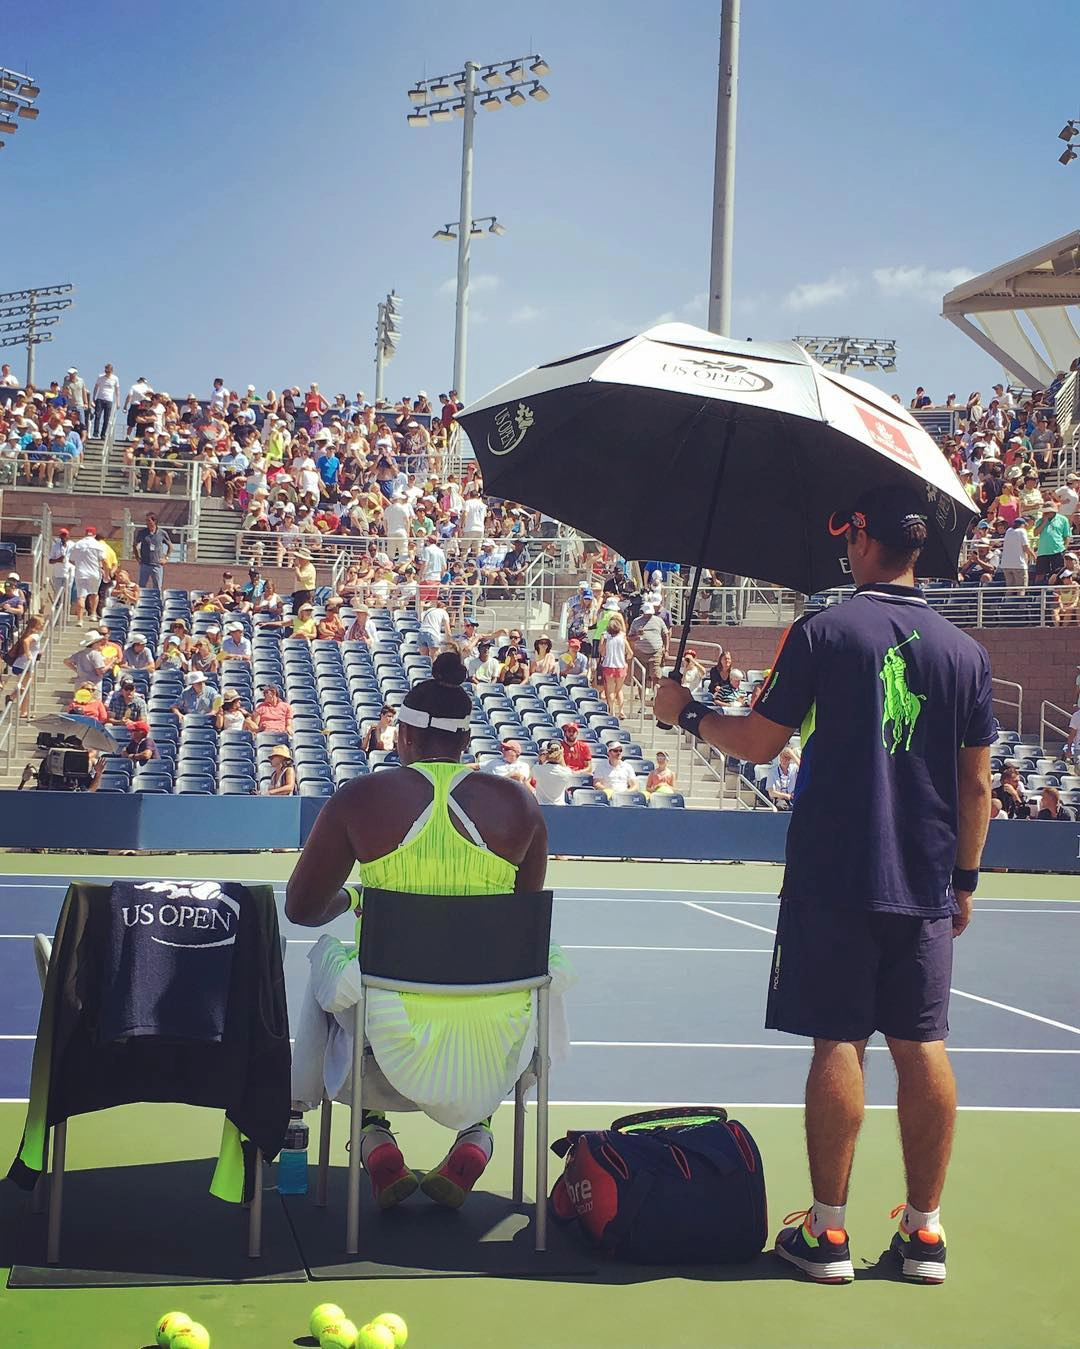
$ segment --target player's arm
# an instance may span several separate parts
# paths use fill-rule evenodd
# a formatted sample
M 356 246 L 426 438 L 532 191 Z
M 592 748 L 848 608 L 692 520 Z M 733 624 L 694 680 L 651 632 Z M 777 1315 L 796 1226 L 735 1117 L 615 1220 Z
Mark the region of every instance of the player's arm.
M 531 841 L 524 857 L 519 865 L 514 887 L 515 893 L 536 893 L 544 887 L 548 857 L 548 838 L 546 822 L 539 806 L 535 799 L 530 797 L 528 804 L 528 812 L 533 830 Z
M 298 925 L 315 927 L 325 925 L 350 908 L 350 897 L 342 890 L 356 861 L 356 855 L 345 824 L 345 811 L 340 794 L 329 799 L 319 814 L 287 885 L 285 911 L 287 917 Z M 353 798 L 358 794 L 354 791 L 344 794 Z
M 962 747 L 958 753 L 958 789 L 959 811 L 956 869 L 978 871 L 990 821 L 991 797 L 990 746 Z M 956 888 L 954 892 L 959 911 L 954 917 L 953 925 L 954 935 L 960 935 L 971 919 L 973 891 Z

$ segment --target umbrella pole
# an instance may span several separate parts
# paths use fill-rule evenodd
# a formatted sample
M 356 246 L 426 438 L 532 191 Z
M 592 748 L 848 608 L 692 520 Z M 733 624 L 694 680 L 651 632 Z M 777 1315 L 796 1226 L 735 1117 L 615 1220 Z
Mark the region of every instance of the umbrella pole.
M 717 507 L 727 456 L 734 437 L 736 422 L 735 414 L 730 413 L 727 420 L 706 520 L 692 582 L 688 604 L 684 612 L 682 628 L 675 665 L 669 677 L 681 683 L 682 666 L 689 637 L 689 631 L 699 589 L 710 534 Z M 669 724 L 657 721 L 658 728 L 665 731 L 673 728 Z

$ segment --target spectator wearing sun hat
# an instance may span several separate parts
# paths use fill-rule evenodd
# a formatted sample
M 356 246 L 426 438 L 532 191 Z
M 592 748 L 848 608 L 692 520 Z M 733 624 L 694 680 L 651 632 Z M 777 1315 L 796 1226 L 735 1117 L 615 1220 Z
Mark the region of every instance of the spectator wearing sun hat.
M 108 721 L 108 712 L 100 696 L 95 690 L 93 683 L 88 681 L 83 683 L 75 692 L 66 710 L 68 714 L 72 714 L 92 718 L 103 724 Z
M 277 744 L 270 750 L 271 776 L 262 793 L 268 796 L 290 796 L 296 793 L 296 776 L 293 760 L 292 752 L 286 744 Z
M 236 688 L 226 687 L 223 691 L 220 706 L 215 713 L 215 728 L 220 732 L 224 730 L 237 730 L 242 729 L 251 713 L 243 707 L 240 693 Z
M 152 672 L 156 669 L 156 664 L 147 643 L 146 634 L 136 631 L 130 633 L 128 643 L 123 652 L 122 662 L 125 667 L 132 670 Z
M 107 664 L 101 649 L 107 637 L 103 632 L 91 629 L 82 640 L 78 649 L 66 658 L 64 664 L 75 672 L 80 681 L 90 683 L 99 698 L 102 692 L 102 683 Z
M 178 703 L 171 709 L 182 721 L 187 714 L 209 715 L 215 711 L 217 704 L 217 697 L 213 689 L 208 687 L 206 674 L 199 670 L 194 670 L 187 676 L 186 685 L 180 696 Z
M 226 623 L 225 636 L 221 646 L 220 656 L 221 662 L 230 661 L 238 661 L 250 664 L 252 657 L 252 645 L 250 640 L 246 637 L 243 623 L 237 620 Z
M 132 675 L 125 674 L 121 678 L 117 687 L 110 696 L 107 706 L 109 724 L 117 725 L 127 724 L 134 720 L 147 719 L 148 709 L 146 699 L 136 689 Z

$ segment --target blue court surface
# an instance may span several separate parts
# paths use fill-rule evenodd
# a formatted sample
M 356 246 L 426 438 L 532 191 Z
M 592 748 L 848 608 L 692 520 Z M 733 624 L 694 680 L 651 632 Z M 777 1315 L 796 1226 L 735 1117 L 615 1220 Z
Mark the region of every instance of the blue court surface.
M 553 1101 L 636 1106 L 697 1102 L 790 1106 L 800 1104 L 809 1051 L 807 1042 L 762 1028 L 777 902 L 759 892 L 557 889 L 552 937 L 567 951 L 579 979 L 567 998 L 573 1056 L 552 1075 Z M 975 1109 L 1080 1111 L 1080 903 L 1023 899 L 1023 877 L 1017 876 L 1015 898 L 977 900 L 974 921 L 956 945 L 950 1043 L 963 1106 Z M 0 886 L 0 1102 L 26 1099 L 40 999 L 30 940 L 36 932 L 52 933 L 67 884 L 61 878 L 8 875 Z M 307 975 L 307 955 L 319 932 L 283 922 L 290 1008 L 297 1008 Z M 893 1076 L 884 1042 L 872 1042 L 868 1059 L 868 1101 L 879 1107 L 893 1102 Z M 330 930 L 348 938 L 351 924 L 343 918 Z

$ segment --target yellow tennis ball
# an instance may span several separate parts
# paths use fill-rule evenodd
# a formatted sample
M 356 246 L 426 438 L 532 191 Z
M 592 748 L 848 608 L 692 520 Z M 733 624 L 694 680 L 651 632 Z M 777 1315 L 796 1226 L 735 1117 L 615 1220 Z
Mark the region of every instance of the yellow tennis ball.
M 344 1317 L 325 1326 L 320 1335 L 319 1339 L 320 1349 L 356 1349 L 358 1341 L 358 1331 L 355 1323 Z
M 408 1338 L 408 1330 L 405 1320 L 397 1314 L 392 1312 L 387 1312 L 376 1316 L 370 1324 L 376 1326 L 384 1326 L 393 1333 L 396 1349 L 404 1349 Z
M 360 1329 L 356 1339 L 356 1349 L 395 1349 L 396 1337 L 393 1330 L 385 1324 L 377 1324 L 373 1322 L 367 1324 Z
M 169 1349 L 210 1349 L 211 1342 L 209 1333 L 203 1324 L 192 1322 L 188 1325 L 173 1333 L 169 1341 Z
M 346 1315 L 343 1309 L 336 1304 L 327 1302 L 317 1305 L 311 1313 L 309 1321 L 309 1329 L 311 1337 L 317 1340 L 326 1326 L 346 1319 Z
M 163 1349 L 168 1349 L 171 1337 L 181 1329 L 190 1327 L 193 1323 L 190 1317 L 182 1311 L 172 1311 L 163 1315 L 158 1322 L 155 1334 L 156 1344 Z

